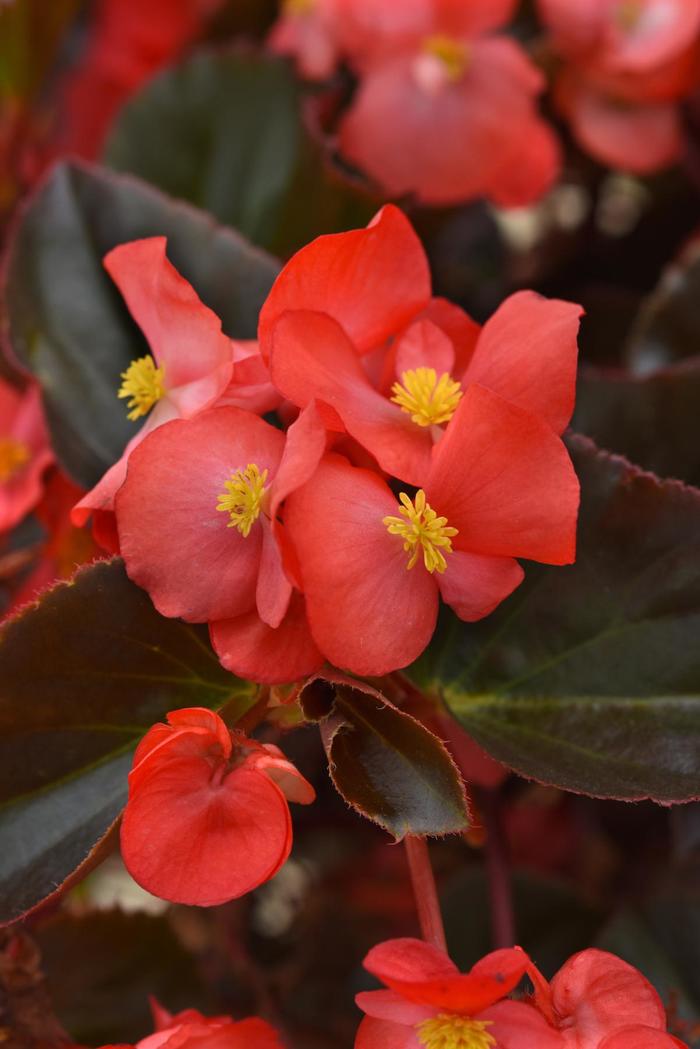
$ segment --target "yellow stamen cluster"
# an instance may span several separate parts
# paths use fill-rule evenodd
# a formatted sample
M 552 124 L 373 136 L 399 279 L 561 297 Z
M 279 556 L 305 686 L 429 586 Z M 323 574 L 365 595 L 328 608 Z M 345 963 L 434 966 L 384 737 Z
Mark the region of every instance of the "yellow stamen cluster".
M 416 1025 L 417 1038 L 426 1049 L 489 1049 L 496 1045 L 496 1039 L 485 1029 L 490 1025 L 490 1021 L 477 1021 L 467 1017 L 445 1013 Z
M 621 0 L 616 12 L 616 19 L 619 26 L 623 31 L 631 31 L 635 29 L 642 15 L 642 5 L 639 0 Z
M 395 382 L 392 387 L 392 401 L 400 406 L 402 410 L 411 415 L 412 422 L 424 427 L 447 422 L 451 419 L 455 412 L 462 395 L 460 383 L 452 379 L 448 373 L 444 373 L 438 378 L 435 368 L 421 367 L 401 373 L 401 383 Z
M 451 81 L 457 81 L 464 75 L 469 64 L 469 52 L 467 46 L 463 43 L 450 37 L 442 35 L 435 35 L 426 39 L 423 46 L 425 52 L 438 60 L 443 67 L 447 79 Z
M 411 554 L 406 569 L 413 569 L 422 551 L 424 567 L 431 573 L 436 572 L 443 573 L 448 565 L 444 555 L 452 552 L 451 538 L 458 534 L 458 529 L 448 526 L 446 517 L 439 517 L 426 501 L 425 492 L 420 488 L 413 503 L 406 493 L 402 492 L 399 497 L 401 504 L 399 511 L 402 517 L 388 516 L 382 519 L 390 534 L 399 536 L 404 540 L 403 547 L 405 551 Z
M 285 15 L 293 17 L 303 16 L 311 13 L 314 9 L 316 5 L 316 0 L 283 0 L 282 10 Z
M 133 421 L 147 414 L 156 402 L 161 399 L 165 391 L 164 384 L 164 367 L 156 367 L 155 361 L 149 354 L 132 362 L 126 371 L 120 374 L 123 381 L 118 393 L 118 398 L 130 398 L 127 405 L 129 419 Z
M 0 483 L 4 483 L 10 480 L 29 460 L 31 456 L 30 449 L 22 442 L 9 438 L 0 438 Z
M 244 538 L 248 536 L 261 511 L 265 492 L 265 485 L 268 475 L 267 468 L 261 472 L 256 464 L 248 464 L 245 470 L 238 470 L 223 484 L 226 491 L 219 494 L 216 510 L 229 513 L 230 518 L 227 527 L 236 527 Z

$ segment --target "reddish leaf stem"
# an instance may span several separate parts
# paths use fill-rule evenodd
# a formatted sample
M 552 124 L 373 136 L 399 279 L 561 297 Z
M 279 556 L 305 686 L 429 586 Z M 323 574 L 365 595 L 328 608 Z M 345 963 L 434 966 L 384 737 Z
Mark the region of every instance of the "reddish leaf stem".
M 404 840 L 405 848 L 422 935 L 425 940 L 443 951 L 447 950 L 444 928 L 438 898 L 435 880 L 426 839 L 419 836 L 407 835 Z

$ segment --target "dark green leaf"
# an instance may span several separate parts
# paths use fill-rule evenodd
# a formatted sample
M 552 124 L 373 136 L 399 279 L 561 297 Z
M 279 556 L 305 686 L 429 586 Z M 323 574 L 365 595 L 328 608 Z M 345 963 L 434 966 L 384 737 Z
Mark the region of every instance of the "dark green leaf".
M 630 800 L 648 797 L 666 804 L 699 796 L 700 790 L 700 492 L 642 473 L 624 460 L 602 452 L 586 439 L 574 436 L 569 445 L 583 487 L 577 563 L 569 568 L 533 568 L 525 583 L 497 613 L 478 624 L 467 625 L 445 613 L 433 642 L 411 674 L 426 687 L 440 689 L 464 728 L 491 754 L 525 776 L 573 791 Z
M 441 835 L 468 829 L 469 817 L 462 781 L 444 745 L 419 722 L 392 705 L 378 692 L 362 682 L 334 676 L 320 676 L 305 684 L 300 698 L 303 711 L 309 719 L 321 722 L 321 731 L 328 758 L 330 774 L 338 791 L 352 807 L 387 830 L 398 840 L 407 835 Z
M 695 485 L 700 485 L 700 443 L 697 439 L 698 420 L 700 416 L 700 358 L 696 357 L 645 376 L 638 376 L 628 373 L 582 369 L 579 379 L 574 427 L 594 439 L 599 446 L 625 456 L 635 463 L 662 476 L 674 477 Z
M 106 148 L 105 161 L 114 168 L 133 173 L 173 195 L 210 211 L 218 220 L 236 228 L 258 244 L 284 256 L 319 235 L 366 224 L 377 206 L 334 173 L 307 131 L 302 116 L 300 92 L 290 66 L 279 59 L 247 53 L 230 54 L 200 54 L 152 80 L 121 112 Z
M 41 950 L 53 1007 L 59 1019 L 79 1044 L 94 1045 L 133 1043 L 153 1029 L 148 997 L 153 994 L 171 1013 L 187 1008 L 211 1009 L 203 991 L 194 960 L 179 943 L 166 918 L 140 913 L 125 914 L 118 910 L 77 915 L 59 914 L 40 926 L 34 933 Z
M 696 354 L 700 345 L 700 313 L 697 308 L 700 294 L 700 237 L 695 237 L 686 246 L 677 260 L 665 270 L 657 287 L 643 304 L 627 345 L 626 357 L 636 371 L 644 373 Z
M 60 585 L 2 628 L 0 643 L 0 924 L 16 919 L 57 889 L 87 858 L 121 812 L 126 796 L 126 779 L 134 746 L 147 729 L 172 709 L 189 706 L 218 707 L 238 695 L 242 714 L 252 702 L 253 686 L 239 681 L 220 666 L 208 643 L 206 629 L 161 617 L 146 594 L 129 581 L 119 559 L 82 569 L 70 584 Z
M 90 488 L 117 458 L 137 427 L 127 419 L 123 402 L 116 397 L 121 374 L 131 360 L 147 351 L 145 343 L 102 265 L 102 257 L 116 244 L 155 234 L 168 237 L 168 256 L 222 320 L 225 332 L 232 337 L 255 338 L 259 310 L 277 273 L 277 263 L 230 230 L 217 227 L 207 215 L 173 201 L 140 181 L 82 165 L 59 165 L 24 209 L 9 251 L 5 281 L 8 343 L 18 359 L 35 374 L 43 389 L 55 449 L 66 470 L 82 485 Z

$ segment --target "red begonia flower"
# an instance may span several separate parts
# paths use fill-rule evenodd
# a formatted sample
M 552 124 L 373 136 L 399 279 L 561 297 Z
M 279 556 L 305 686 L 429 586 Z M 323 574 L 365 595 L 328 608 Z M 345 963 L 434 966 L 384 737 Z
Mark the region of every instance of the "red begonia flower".
M 290 310 L 308 310 L 326 313 L 340 324 L 361 355 L 379 347 L 403 328 L 428 306 L 431 296 L 431 279 L 426 255 L 419 239 L 405 215 L 396 206 L 388 205 L 380 210 L 367 228 L 319 237 L 296 253 L 279 274 L 260 313 L 259 334 L 261 352 L 265 360 L 269 359 L 274 325 L 281 315 Z
M 374 456 L 383 470 L 413 485 L 422 484 L 430 465 L 433 448 L 441 436 L 440 426 L 452 418 L 461 399 L 474 382 L 481 384 L 519 406 L 543 418 L 559 434 L 567 425 L 573 409 L 580 306 L 555 300 L 548 301 L 530 292 L 520 292 L 508 299 L 484 327 L 475 344 L 470 338 L 470 358 L 465 366 L 447 335 L 430 320 L 415 321 L 398 341 L 395 350 L 395 382 L 384 392 L 375 386 L 344 330 L 326 314 L 299 311 L 284 314 L 273 328 L 271 371 L 276 386 L 293 403 L 303 408 L 312 398 L 331 408 L 349 434 Z
M 427 203 L 450 203 L 489 193 L 498 186 L 498 173 L 523 154 L 529 155 L 525 168 L 534 175 L 530 188 L 522 175 L 521 192 L 525 203 L 533 200 L 552 184 L 558 169 L 558 155 L 540 134 L 530 134 L 541 122 L 533 104 L 544 85 L 540 75 L 520 47 L 508 38 L 484 35 L 509 19 L 514 3 L 477 2 L 466 4 L 457 0 L 413 0 L 405 5 L 393 5 L 387 10 L 362 0 L 346 0 L 340 11 L 341 35 L 362 76 L 358 92 L 340 126 L 340 150 L 354 163 L 365 170 L 391 194 L 414 193 Z M 542 157 L 533 156 L 541 147 Z
M 339 60 L 339 50 L 337 38 L 337 0 L 283 0 L 280 16 L 270 32 L 267 42 L 272 50 L 280 54 L 293 56 L 302 76 L 311 80 L 325 80 L 333 73 Z
M 389 487 L 375 473 L 354 467 L 337 454 L 325 457 L 311 480 L 288 498 L 284 520 L 297 553 L 311 632 L 320 650 L 332 663 L 361 675 L 379 675 L 407 665 L 418 657 L 432 637 L 440 594 L 462 620 L 474 621 L 488 614 L 521 583 L 523 573 L 516 556 L 561 565 L 574 561 L 579 486 L 564 445 L 545 421 L 474 383 L 467 390 L 434 453 L 415 499 L 402 492 L 400 505 Z
M 104 265 L 122 293 L 131 314 L 145 335 L 152 353 L 134 362 L 123 374 L 123 385 L 115 394 L 126 400 L 129 418 L 135 421 L 148 415 L 143 426 L 128 444 L 121 457 L 74 509 L 73 520 L 76 525 L 83 525 L 91 514 L 96 516 L 113 511 L 115 494 L 125 479 L 129 455 L 146 436 L 167 421 L 179 417 L 191 417 L 214 403 L 229 385 L 232 377 L 233 353 L 231 340 L 222 333 L 220 320 L 201 301 L 192 287 L 177 271 L 166 256 L 166 238 L 153 237 L 120 245 L 105 256 Z
M 367 1014 L 359 1029 L 355 1044 L 356 1049 L 421 1049 L 426 1046 L 458 1044 L 473 1045 L 481 1049 L 495 1044 L 489 1033 L 493 1025 L 492 1015 L 495 1005 L 516 987 L 527 969 L 528 957 L 520 948 L 502 949 L 488 955 L 475 965 L 469 973 L 462 974 L 443 951 L 422 941 L 413 939 L 396 939 L 379 945 L 371 950 L 364 961 L 365 968 L 382 982 L 389 990 L 362 992 L 356 996 L 356 1003 Z M 502 1003 L 505 1010 L 514 1003 Z
M 591 4 L 575 0 L 539 0 L 541 14 L 551 33 L 554 43 L 569 63 L 555 84 L 555 98 L 582 147 L 605 164 L 641 175 L 666 167 L 679 157 L 684 147 L 682 122 L 675 103 L 700 83 L 700 0 L 595 0 Z
M 504 1049 L 592 1049 L 671 1049 L 677 1043 L 666 1034 L 666 1014 L 658 994 L 638 970 L 614 955 L 595 949 L 589 949 L 572 956 L 549 984 L 531 962 L 527 969 L 535 988 L 534 1003 L 507 1003 L 507 1011 L 501 1006 L 495 1007 L 498 1043 Z
M 170 1014 L 152 998 L 151 1002 L 154 1018 L 155 1033 L 139 1040 L 135 1047 L 125 1046 L 121 1047 L 109 1046 L 102 1049 L 192 1049 L 283 1049 L 283 1045 L 273 1027 L 257 1017 L 236 1021 L 227 1016 L 208 1018 L 195 1009 L 187 1009 L 175 1015 Z
M 256 415 L 234 407 L 213 408 L 191 419 L 174 420 L 152 432 L 131 454 L 126 481 L 115 498 L 121 551 L 130 577 L 147 590 L 161 614 L 197 622 L 232 619 L 254 611 L 273 629 L 281 626 L 293 591 L 284 566 L 284 535 L 278 521 L 278 508 L 289 493 L 309 479 L 325 449 L 325 432 L 311 404 L 285 435 Z
M 43 475 L 53 459 L 43 414 L 39 386 L 31 385 L 23 393 L 0 379 L 0 534 L 11 529 L 20 522 L 39 501 L 43 490 Z
M 314 789 L 276 747 L 259 743 L 234 730 L 229 730 L 218 715 L 203 708 L 191 708 L 168 713 L 168 724 L 156 724 L 145 736 L 136 751 L 129 779 L 129 797 L 121 828 L 122 854 L 128 870 L 138 883 L 157 896 L 174 902 L 210 906 L 241 896 L 272 877 L 285 862 L 291 849 L 292 837 L 288 800 L 307 804 L 314 800 Z

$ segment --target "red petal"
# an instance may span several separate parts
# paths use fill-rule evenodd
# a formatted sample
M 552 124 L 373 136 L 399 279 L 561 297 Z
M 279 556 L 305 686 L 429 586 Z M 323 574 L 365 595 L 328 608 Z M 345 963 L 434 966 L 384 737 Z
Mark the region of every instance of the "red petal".
M 436 449 L 426 494 L 430 505 L 460 531 L 453 543 L 457 549 L 496 556 L 522 557 L 554 564 L 566 564 L 574 561 L 579 484 L 563 443 L 543 420 L 478 385 L 471 385 L 466 392 Z
M 286 615 L 277 629 L 272 629 L 260 619 L 255 611 L 236 617 L 209 623 L 212 643 L 223 666 L 241 677 L 268 684 L 281 684 L 295 681 L 310 675 L 322 665 L 323 658 L 312 638 L 306 618 L 303 597 L 294 591 Z
M 572 128 L 582 147 L 603 163 L 636 174 L 649 174 L 672 164 L 680 155 L 684 147 L 684 139 L 680 114 L 675 104 L 642 105 L 622 104 L 591 88 L 580 87 L 570 94 Z
M 502 167 L 522 139 L 532 118 L 532 99 L 541 87 L 541 78 L 517 44 L 505 38 L 489 38 L 472 45 L 469 68 L 461 80 L 431 89 L 418 82 L 416 62 L 430 60 L 428 55 L 418 61 L 413 55 L 401 56 L 371 70 L 364 79 L 340 127 L 341 152 L 393 194 L 415 193 L 422 201 L 438 204 L 454 203 L 489 191 L 491 175 Z
M 383 481 L 369 471 L 355 468 L 338 456 L 325 457 L 311 482 L 288 498 L 285 520 L 298 555 L 311 632 L 322 653 L 334 664 L 358 674 L 379 675 L 409 664 L 421 653 L 434 631 L 438 600 L 437 585 L 420 562 L 410 571 L 400 537 L 390 535 L 382 521 L 385 516 L 398 514 L 397 501 Z
M 256 605 L 258 614 L 263 623 L 275 630 L 279 626 L 287 611 L 292 592 L 292 587 L 284 570 L 282 555 L 270 521 L 265 517 L 261 517 L 262 543 L 256 590 Z
M 446 333 L 432 321 L 424 318 L 416 321 L 408 327 L 399 340 L 396 351 L 396 373 L 399 378 L 403 372 L 423 367 L 433 368 L 439 376 L 445 373 L 453 374 L 455 360 L 455 351 L 452 341 Z
M 386 471 L 410 483 L 420 484 L 429 467 L 432 438 L 429 429 L 417 426 L 399 407 L 380 394 L 370 385 L 358 357 L 343 330 L 332 318 L 320 313 L 290 312 L 281 317 L 275 328 L 272 343 L 271 370 L 275 383 L 286 398 L 303 408 L 314 398 L 329 405 L 337 412 L 348 432 L 372 454 Z
M 616 25 L 613 18 L 608 30 L 608 47 L 610 51 L 606 64 L 612 69 L 626 73 L 644 73 L 672 60 L 693 43 L 700 30 L 700 0 L 647 0 L 640 7 L 639 17 L 631 29 L 624 29 Z
M 240 896 L 272 877 L 285 861 L 291 848 L 291 823 L 287 803 L 281 791 L 266 775 L 241 765 L 235 769 L 219 784 L 212 782 L 212 768 L 206 759 L 174 757 L 152 772 L 129 797 L 121 830 L 122 855 L 128 870 L 140 885 L 155 895 L 174 902 L 206 906 L 219 904 Z
M 354 1049 L 424 1049 L 414 1028 L 387 1021 L 365 1017 L 358 1028 L 354 1045 Z
M 584 53 L 591 49 L 600 38 L 605 28 L 607 15 L 610 7 L 609 0 L 537 0 L 537 6 L 540 17 L 554 37 L 556 46 L 568 54 L 577 54 Z
M 435 1010 L 429 1006 L 421 1005 L 409 1001 L 394 991 L 386 990 L 360 992 L 355 999 L 356 1003 L 367 1015 L 376 1019 L 387 1020 L 408 1026 L 413 1026 L 429 1018 L 435 1014 Z
M 134 318 L 144 333 L 157 363 L 165 367 L 164 379 L 168 397 L 176 406 L 180 415 L 188 416 L 212 404 L 228 385 L 232 370 L 232 342 L 222 333 L 220 319 L 203 304 L 190 284 L 179 274 L 166 257 L 166 237 L 154 237 L 119 245 L 105 256 L 104 265 L 119 288 Z
M 489 1022 L 488 1032 L 495 1038 L 498 1049 L 566 1049 L 570 1044 L 562 1033 L 549 1025 L 540 1012 L 534 1006 L 518 1001 L 501 1001 L 490 1007 L 481 1014 L 478 1019 Z
M 277 319 L 287 310 L 307 310 L 324 312 L 339 322 L 359 352 L 363 353 L 385 342 L 387 338 L 402 328 L 427 304 L 430 297 L 430 275 L 424 250 L 409 221 L 397 207 L 386 205 L 367 229 L 320 237 L 294 255 L 279 275 L 261 311 L 259 331 L 261 351 L 266 358 L 270 354 L 272 330 Z
M 641 1025 L 625 1027 L 606 1037 L 599 1044 L 598 1049 L 688 1049 L 685 1043 L 664 1031 Z
M 127 479 L 115 500 L 122 554 L 130 577 L 147 590 L 161 614 L 196 621 L 227 618 L 250 610 L 254 603 L 262 537 L 262 524 L 256 521 L 247 537 L 228 525 L 228 514 L 216 510 L 217 500 L 231 474 L 253 463 L 273 476 L 282 455 L 284 436 L 277 430 L 249 412 L 234 408 L 213 409 L 190 420 L 176 420 L 157 429 L 130 455 Z
M 638 970 L 613 954 L 595 949 L 588 949 L 573 956 L 555 976 L 551 983 L 553 1005 L 556 1013 L 572 1022 L 581 1041 L 595 1045 L 607 1034 L 627 1025 L 642 1025 L 665 1031 L 666 1021 L 665 1010 L 657 992 Z
M 364 966 L 389 987 L 410 1001 L 435 1008 L 475 1015 L 506 996 L 521 980 L 527 965 L 527 955 L 518 948 L 498 950 L 486 956 L 467 974 L 458 973 L 445 954 L 420 941 L 408 940 L 394 940 L 375 948 L 365 959 Z
M 365 969 L 385 984 L 392 982 L 419 982 L 434 978 L 448 978 L 458 974 L 459 970 L 446 953 L 429 943 L 413 938 L 397 938 L 380 943 L 369 951 L 362 963 Z
M 463 380 L 464 385 L 474 381 L 492 390 L 507 400 L 544 418 L 558 434 L 569 424 L 574 405 L 578 347 L 577 342 L 582 307 L 565 301 L 544 298 L 531 291 L 521 291 L 510 296 L 484 325 Z
M 533 114 L 528 128 L 513 155 L 490 179 L 488 190 L 489 199 L 498 206 L 504 208 L 514 208 L 526 206 L 538 200 L 552 188 L 561 172 L 562 156 L 558 138 L 551 127 Z
M 476 621 L 489 614 L 521 584 L 524 574 L 522 567 L 513 558 L 483 556 L 455 550 L 447 558 L 447 570 L 436 577 L 442 598 L 462 620 L 469 622 Z

